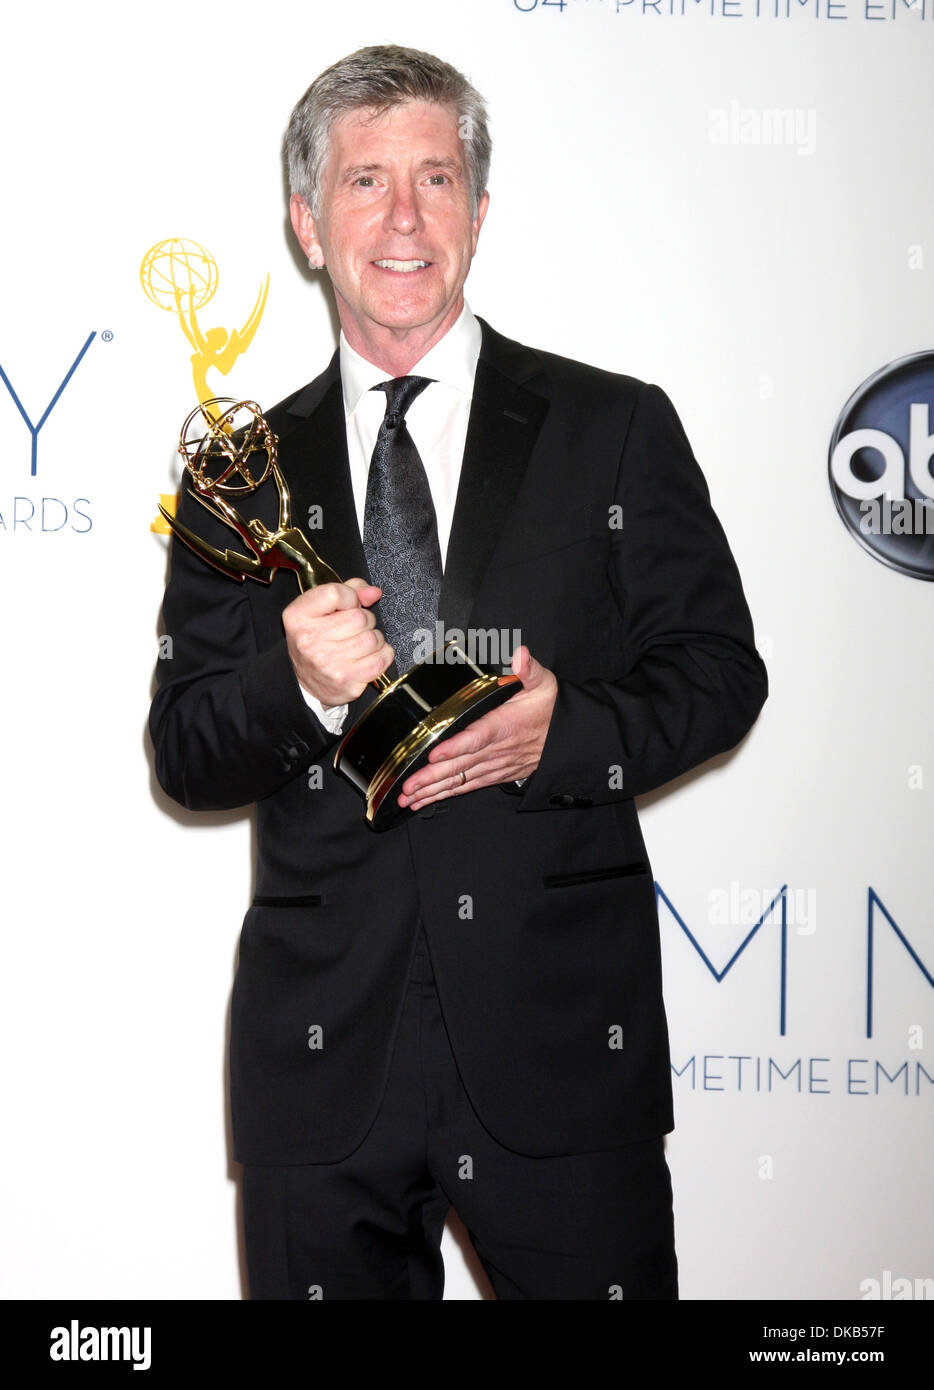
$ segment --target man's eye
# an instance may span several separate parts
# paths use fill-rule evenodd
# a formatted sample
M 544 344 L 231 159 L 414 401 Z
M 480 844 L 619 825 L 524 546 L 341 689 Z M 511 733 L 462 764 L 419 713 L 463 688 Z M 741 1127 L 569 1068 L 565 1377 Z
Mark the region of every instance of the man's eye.
M 447 176 L 442 174 L 435 174 L 430 176 L 428 180 L 430 184 L 439 185 L 447 182 Z
M 361 176 L 355 181 L 357 185 L 368 187 L 373 186 L 374 182 L 372 176 Z

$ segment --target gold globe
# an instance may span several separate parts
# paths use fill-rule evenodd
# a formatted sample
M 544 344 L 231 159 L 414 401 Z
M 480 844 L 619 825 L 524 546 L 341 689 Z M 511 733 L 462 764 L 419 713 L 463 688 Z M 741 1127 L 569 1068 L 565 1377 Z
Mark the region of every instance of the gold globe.
M 187 417 L 181 429 L 178 451 L 199 492 L 208 495 L 219 493 L 223 496 L 247 495 L 259 488 L 269 475 L 277 456 L 276 438 L 257 404 L 251 401 L 238 401 L 231 398 L 212 398 L 199 404 Z
M 206 249 L 195 241 L 183 238 L 173 238 L 158 242 L 145 253 L 140 268 L 140 278 L 143 290 L 151 301 L 164 310 L 176 312 L 180 303 L 185 307 L 201 308 L 212 298 L 217 288 L 219 275 L 216 262 Z

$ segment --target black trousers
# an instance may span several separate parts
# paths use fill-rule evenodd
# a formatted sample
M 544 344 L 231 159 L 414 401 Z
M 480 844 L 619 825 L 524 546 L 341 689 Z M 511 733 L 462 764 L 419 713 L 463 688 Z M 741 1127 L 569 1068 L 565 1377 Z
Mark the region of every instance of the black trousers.
M 250 1296 L 255 1299 L 438 1300 L 445 1282 L 439 1242 L 450 1206 L 458 1212 L 499 1299 L 676 1299 L 678 1295 L 670 1178 L 661 1139 L 600 1152 L 545 1158 L 524 1157 L 500 1146 L 481 1125 L 461 1084 L 441 1013 L 423 933 L 418 943 L 384 1099 L 367 1137 L 349 1157 L 337 1163 L 283 1166 L 244 1165 L 242 1192 Z

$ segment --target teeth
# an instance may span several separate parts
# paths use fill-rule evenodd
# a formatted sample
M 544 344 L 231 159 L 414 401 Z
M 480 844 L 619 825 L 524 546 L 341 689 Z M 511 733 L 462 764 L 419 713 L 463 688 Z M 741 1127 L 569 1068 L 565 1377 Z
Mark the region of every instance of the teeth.
M 428 262 L 421 260 L 406 260 L 385 259 L 374 262 L 379 268 L 387 268 L 396 271 L 408 272 L 427 267 Z

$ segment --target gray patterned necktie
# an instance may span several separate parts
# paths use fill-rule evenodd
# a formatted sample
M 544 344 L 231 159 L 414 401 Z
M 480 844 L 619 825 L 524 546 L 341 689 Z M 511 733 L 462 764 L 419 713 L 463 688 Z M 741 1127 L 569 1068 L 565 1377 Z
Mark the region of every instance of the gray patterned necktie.
M 413 664 L 417 633 L 426 630 L 432 634 L 437 615 L 442 569 L 436 515 L 424 466 L 406 425 L 405 415 L 414 398 L 432 382 L 425 377 L 407 376 L 383 382 L 372 389 L 386 392 L 386 413 L 381 424 L 369 468 L 364 513 L 364 549 L 371 580 L 384 590 L 379 604 L 380 624 L 388 643 L 394 648 L 397 669 L 401 674 Z

